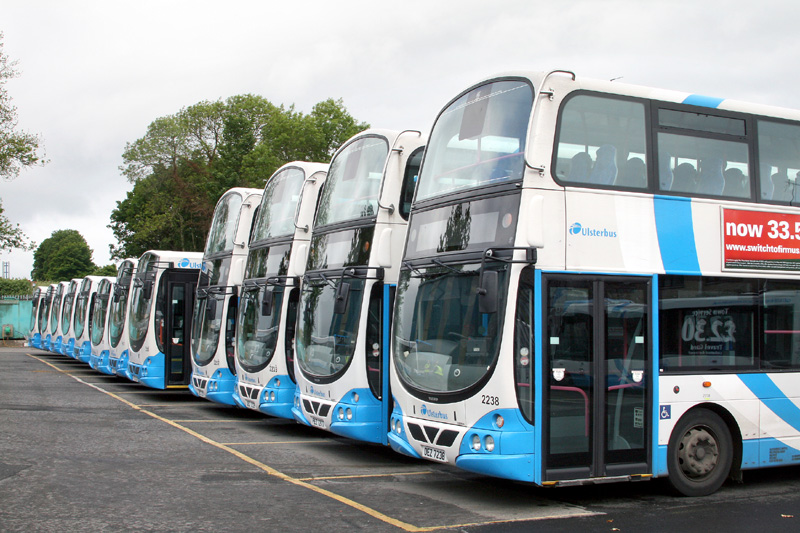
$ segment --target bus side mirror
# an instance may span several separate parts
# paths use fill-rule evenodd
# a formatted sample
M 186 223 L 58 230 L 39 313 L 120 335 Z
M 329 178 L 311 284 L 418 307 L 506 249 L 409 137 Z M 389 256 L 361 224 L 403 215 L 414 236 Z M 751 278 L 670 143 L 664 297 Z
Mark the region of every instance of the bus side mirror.
M 210 315 L 214 316 L 216 315 L 217 299 L 214 297 L 207 297 L 207 310 Z
M 261 307 L 261 316 L 270 316 L 272 312 L 273 302 L 274 299 L 273 294 L 273 290 L 265 286 L 262 298 Z
M 342 280 L 337 288 L 335 297 L 334 308 L 334 314 L 344 314 L 347 307 L 348 299 L 349 297 L 350 283 Z
M 492 314 L 497 312 L 498 302 L 498 284 L 499 276 L 497 271 L 483 271 L 478 289 L 479 301 L 479 313 Z

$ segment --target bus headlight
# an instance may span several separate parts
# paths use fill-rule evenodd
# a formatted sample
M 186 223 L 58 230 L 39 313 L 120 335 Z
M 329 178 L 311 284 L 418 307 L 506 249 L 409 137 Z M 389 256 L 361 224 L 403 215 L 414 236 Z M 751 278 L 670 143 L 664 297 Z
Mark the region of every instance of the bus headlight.
M 402 432 L 402 427 L 401 422 L 398 418 L 395 423 L 395 430 L 398 435 L 400 435 Z
M 340 407 L 338 410 L 338 418 L 339 420 L 343 420 L 344 418 L 344 412 L 343 408 Z
M 280 379 L 276 379 L 275 382 L 275 386 L 276 388 L 280 388 L 281 384 Z
M 476 434 L 474 434 L 472 438 L 472 447 L 474 451 L 479 451 L 481 448 L 481 443 L 480 436 Z
M 275 402 L 276 398 L 275 392 L 273 391 L 274 392 L 270 392 L 270 400 L 271 402 Z
M 498 414 L 495 417 L 495 424 L 498 428 L 502 428 L 504 424 L 504 419 L 502 415 Z
M 360 398 L 357 392 L 354 392 L 352 398 L 354 403 L 358 403 Z
M 487 435 L 485 439 L 485 448 L 487 452 L 491 452 L 494 450 L 495 446 L 494 438 L 490 435 Z
M 351 408 L 347 408 L 346 411 L 346 416 L 348 421 L 353 419 L 353 414 Z

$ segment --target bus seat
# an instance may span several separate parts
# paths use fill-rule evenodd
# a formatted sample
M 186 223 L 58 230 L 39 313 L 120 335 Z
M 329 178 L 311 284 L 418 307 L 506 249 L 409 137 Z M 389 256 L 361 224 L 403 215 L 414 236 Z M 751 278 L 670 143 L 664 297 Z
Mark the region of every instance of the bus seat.
M 725 183 L 723 173 L 723 160 L 717 157 L 708 157 L 700 160 L 700 170 L 698 178 L 698 192 L 702 194 L 716 195 L 720 195 L 724 188 Z
M 589 176 L 589 183 L 595 184 L 608 185 L 613 184 L 616 179 L 618 171 L 616 161 L 616 147 L 612 145 L 607 144 L 600 146 L 597 150 L 597 158 Z
M 592 160 L 590 155 L 585 152 L 579 152 L 572 157 L 569 171 L 568 180 L 574 182 L 586 182 L 588 178 L 590 169 L 592 165 Z
M 646 166 L 644 162 L 641 158 L 635 157 L 626 161 L 614 184 L 621 187 L 645 188 L 647 184 L 646 170 Z
M 722 192 L 723 196 L 745 197 L 749 196 L 746 185 L 746 178 L 741 169 L 733 167 L 725 170 L 724 175 L 725 184 Z
M 697 183 L 696 180 L 697 173 L 693 165 L 689 163 L 680 163 L 674 170 L 674 178 L 672 190 L 678 192 L 687 192 L 691 193 L 696 192 Z

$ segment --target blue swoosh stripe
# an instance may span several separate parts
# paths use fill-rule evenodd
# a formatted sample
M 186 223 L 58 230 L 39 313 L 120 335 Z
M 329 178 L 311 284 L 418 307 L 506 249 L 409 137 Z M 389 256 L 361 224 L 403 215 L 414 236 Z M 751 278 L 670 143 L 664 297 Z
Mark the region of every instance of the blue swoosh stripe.
M 738 376 L 741 381 L 764 403 L 764 400 L 771 399 L 784 400 L 786 401 L 770 402 L 765 405 L 776 414 L 779 418 L 793 427 L 796 431 L 800 432 L 800 409 L 790 400 L 786 396 L 774 382 L 766 374 L 743 374 Z
M 654 196 L 654 210 L 658 242 L 664 268 L 667 274 L 682 274 L 697 275 L 701 274 L 695 240 L 692 218 L 691 200 L 687 198 L 660 196 Z
M 683 102 L 685 104 L 706 107 L 713 108 L 717 108 L 721 103 L 725 99 L 721 98 L 713 97 L 695 94 L 694 94 L 687 97 Z

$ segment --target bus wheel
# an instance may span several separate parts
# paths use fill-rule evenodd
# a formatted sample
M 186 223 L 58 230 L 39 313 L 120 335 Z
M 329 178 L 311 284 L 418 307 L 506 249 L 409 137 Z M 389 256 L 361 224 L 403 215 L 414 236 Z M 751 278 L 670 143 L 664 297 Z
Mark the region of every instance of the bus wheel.
M 669 482 L 676 491 L 685 496 L 706 496 L 718 490 L 727 478 L 731 468 L 733 448 L 731 435 L 725 423 L 716 413 L 703 409 L 699 409 L 689 413 L 681 419 L 672 432 L 668 447 L 668 460 Z

